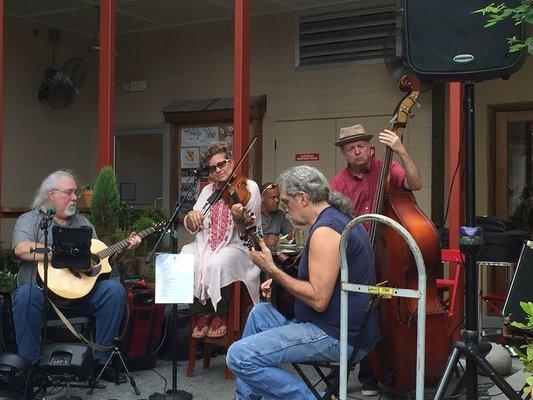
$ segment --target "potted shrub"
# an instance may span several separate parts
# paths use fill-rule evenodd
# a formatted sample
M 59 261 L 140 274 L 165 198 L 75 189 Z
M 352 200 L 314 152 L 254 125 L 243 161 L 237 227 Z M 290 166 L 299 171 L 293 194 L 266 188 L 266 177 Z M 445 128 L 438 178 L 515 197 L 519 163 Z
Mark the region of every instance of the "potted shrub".
M 156 233 L 145 238 L 140 246 L 132 252 L 130 252 L 121 261 L 123 273 L 128 276 L 139 276 L 153 280 L 153 270 L 146 265 L 145 260 L 146 255 L 154 246 L 160 235 Z M 131 231 L 140 232 L 158 223 L 166 220 L 166 216 L 164 210 L 158 207 L 151 207 L 143 210 L 134 210 L 130 209 L 129 217 L 134 221 L 131 225 L 126 227 L 126 231 Z M 162 251 L 165 249 L 159 248 L 158 251 Z
M 92 191 L 92 196 L 90 210 L 90 217 L 91 221 L 95 227 L 97 234 L 101 241 L 109 245 L 113 244 L 125 235 L 119 228 L 118 224 L 121 201 L 117 186 L 116 176 L 112 167 L 108 166 L 101 169 L 97 178 Z
M 80 207 L 86 209 L 90 208 L 91 204 L 92 194 L 92 185 L 86 184 L 81 187 L 80 203 Z
M 17 286 L 17 267 L 13 261 L 11 249 L 5 249 L 0 246 L 0 292 L 5 294 L 6 293 L 11 293 Z

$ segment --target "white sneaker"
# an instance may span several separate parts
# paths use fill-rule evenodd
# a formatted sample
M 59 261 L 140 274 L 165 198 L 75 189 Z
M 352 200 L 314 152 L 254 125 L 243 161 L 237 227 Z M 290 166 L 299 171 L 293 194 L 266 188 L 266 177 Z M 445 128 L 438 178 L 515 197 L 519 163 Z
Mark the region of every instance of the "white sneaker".
M 370 385 L 368 386 L 364 386 L 361 390 L 362 395 L 371 397 L 372 396 L 376 396 L 380 394 L 380 391 L 378 387 L 376 386 Z

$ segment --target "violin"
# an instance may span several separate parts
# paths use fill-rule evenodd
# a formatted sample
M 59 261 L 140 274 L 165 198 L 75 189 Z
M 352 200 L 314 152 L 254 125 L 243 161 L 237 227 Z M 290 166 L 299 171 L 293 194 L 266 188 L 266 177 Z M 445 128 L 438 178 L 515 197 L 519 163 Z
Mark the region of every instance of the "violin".
M 229 178 L 222 186 L 222 187 L 214 191 L 207 201 L 209 206 L 204 212 L 204 216 L 219 199 L 223 198 L 226 205 L 230 208 L 235 204 L 241 204 L 245 206 L 251 197 L 251 193 L 247 189 L 247 177 L 243 175 L 239 175 L 235 176 L 235 173 L 259 137 L 256 134 L 250 143 L 247 149 L 233 170 Z
M 230 180 L 228 184 L 224 184 L 223 188 L 219 190 L 223 191 L 222 192 L 220 198 L 222 198 L 228 207 L 231 208 L 235 204 L 241 204 L 244 206 L 247 204 L 251 197 L 251 193 L 247 189 L 247 177 L 243 175 L 239 175 L 234 177 Z

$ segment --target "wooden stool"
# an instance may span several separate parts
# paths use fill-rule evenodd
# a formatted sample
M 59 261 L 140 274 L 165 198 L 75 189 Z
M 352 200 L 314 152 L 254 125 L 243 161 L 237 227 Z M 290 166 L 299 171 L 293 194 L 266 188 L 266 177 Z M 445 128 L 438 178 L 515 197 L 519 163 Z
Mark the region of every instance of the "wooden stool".
M 203 369 L 209 368 L 214 346 L 219 345 L 227 350 L 231 344 L 240 338 L 241 332 L 241 326 L 244 326 L 245 320 L 247 316 L 246 310 L 251 301 L 247 291 L 242 291 L 242 282 L 234 282 L 232 286 L 229 308 L 227 327 L 227 332 L 223 337 L 217 338 L 206 337 L 201 339 L 197 339 L 192 336 L 192 332 L 197 323 L 198 317 L 191 316 L 188 365 L 187 370 L 187 377 L 193 377 L 195 368 L 198 342 L 204 343 L 203 356 Z M 226 365 L 225 368 L 226 379 L 230 380 L 234 378 L 233 374 Z M 241 298 L 244 293 L 245 299 Z

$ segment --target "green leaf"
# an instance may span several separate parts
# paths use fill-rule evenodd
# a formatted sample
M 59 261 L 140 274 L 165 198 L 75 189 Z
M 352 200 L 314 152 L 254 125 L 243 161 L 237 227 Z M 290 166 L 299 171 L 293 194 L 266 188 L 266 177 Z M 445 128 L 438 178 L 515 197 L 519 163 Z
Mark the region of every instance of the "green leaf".
M 511 322 L 511 325 L 519 329 L 526 329 L 528 328 L 525 324 L 518 322 L 515 321 Z
M 533 302 L 520 302 L 520 305 L 524 312 L 529 315 L 533 315 Z
M 529 345 L 531 346 L 528 346 L 527 351 L 526 349 L 527 355 L 527 360 L 529 361 L 533 361 L 533 345 Z

